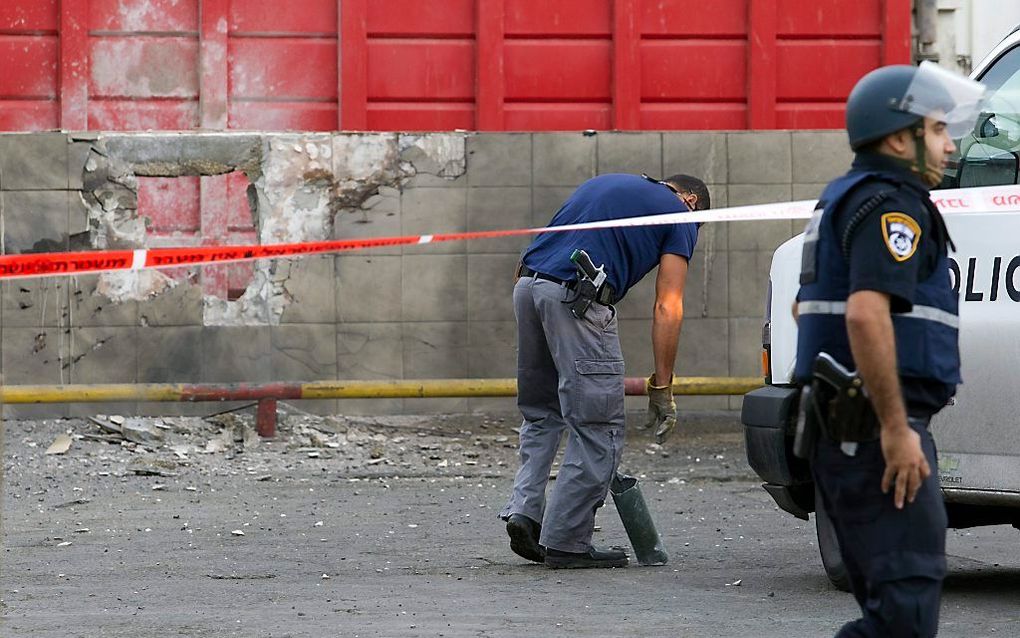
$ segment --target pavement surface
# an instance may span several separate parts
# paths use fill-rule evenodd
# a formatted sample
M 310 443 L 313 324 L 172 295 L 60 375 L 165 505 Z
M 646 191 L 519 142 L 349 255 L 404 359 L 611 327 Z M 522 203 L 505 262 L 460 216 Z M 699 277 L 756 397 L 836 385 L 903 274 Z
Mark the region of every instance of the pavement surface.
M 511 554 L 498 512 L 508 494 L 516 462 L 516 418 L 509 415 L 329 418 L 294 413 L 284 418 L 275 441 L 258 441 L 248 415 L 229 414 L 214 418 L 61 420 L 5 423 L 1 636 L 257 636 L 443 636 L 469 638 L 508 636 L 827 636 L 858 613 L 852 596 L 832 589 L 820 568 L 813 525 L 778 511 L 747 468 L 738 418 L 730 413 L 690 415 L 682 431 L 660 448 L 646 432 L 630 429 L 623 469 L 639 476 L 672 560 L 667 566 L 553 572 Z M 950 531 L 950 567 L 942 608 L 941 636 L 1020 636 L 1020 537 L 1011 526 Z M 611 502 L 597 515 L 596 544 L 626 545 L 626 537 Z

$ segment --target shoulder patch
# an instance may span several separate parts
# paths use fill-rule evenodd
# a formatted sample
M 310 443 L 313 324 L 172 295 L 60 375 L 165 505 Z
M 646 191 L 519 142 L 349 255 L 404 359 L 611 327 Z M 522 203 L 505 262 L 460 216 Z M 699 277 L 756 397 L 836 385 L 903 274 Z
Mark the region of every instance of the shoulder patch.
M 922 233 L 919 225 L 912 217 L 901 212 L 890 212 L 882 215 L 881 219 L 882 225 L 882 230 L 887 249 L 896 261 L 900 262 L 908 260 L 916 251 Z

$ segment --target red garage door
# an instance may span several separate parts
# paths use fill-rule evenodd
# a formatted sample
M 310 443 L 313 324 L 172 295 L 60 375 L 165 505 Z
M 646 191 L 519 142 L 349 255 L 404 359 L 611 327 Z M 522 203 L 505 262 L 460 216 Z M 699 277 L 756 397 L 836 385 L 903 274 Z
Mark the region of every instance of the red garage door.
M 344 128 L 373 130 L 412 129 L 543 130 L 612 129 L 710 129 L 842 127 L 842 104 L 854 82 L 869 70 L 884 64 L 910 61 L 910 0 L 815 0 L 557 0 L 446 0 L 442 5 L 411 0 L 345 0 L 341 13 L 343 49 L 341 122 Z
M 854 81 L 872 67 L 909 60 L 909 0 L 713 0 L 289 0 L 0 0 L 0 130 L 73 129 L 447 130 L 714 129 L 839 127 L 842 103 Z
M 0 57 L 6 69 L 0 75 L 0 130 L 31 130 L 36 129 L 101 130 L 192 129 L 333 130 L 338 129 L 337 0 L 296 0 L 288 4 L 273 0 L 0 0 Z

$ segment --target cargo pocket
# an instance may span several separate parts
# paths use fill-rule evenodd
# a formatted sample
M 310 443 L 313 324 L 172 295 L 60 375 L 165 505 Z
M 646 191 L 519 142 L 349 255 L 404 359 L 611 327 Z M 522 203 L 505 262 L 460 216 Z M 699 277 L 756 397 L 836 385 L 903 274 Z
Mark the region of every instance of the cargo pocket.
M 575 361 L 576 379 L 576 390 L 574 394 L 574 412 L 578 424 L 605 424 L 622 423 L 624 416 L 624 360 L 604 360 L 582 359 Z

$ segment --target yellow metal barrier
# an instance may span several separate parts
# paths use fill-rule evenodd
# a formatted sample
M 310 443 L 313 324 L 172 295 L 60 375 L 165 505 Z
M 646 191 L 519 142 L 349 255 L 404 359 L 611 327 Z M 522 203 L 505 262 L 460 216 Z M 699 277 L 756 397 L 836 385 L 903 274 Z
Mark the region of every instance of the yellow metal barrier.
M 516 379 L 431 379 L 426 380 L 379 380 L 325 381 L 302 383 L 226 384 L 123 384 L 89 385 L 34 385 L 0 386 L 0 403 L 19 404 L 111 402 L 133 402 L 257 401 L 257 427 L 260 435 L 275 436 L 277 400 L 454 397 L 516 397 Z M 742 395 L 763 385 L 763 379 L 758 377 L 676 377 L 673 384 L 674 393 L 681 395 Z M 645 395 L 645 380 L 640 378 L 626 378 L 624 392 L 628 395 Z
M 21 385 L 0 387 L 0 402 L 14 404 L 151 401 L 156 402 L 251 400 L 267 398 L 286 399 L 421 398 L 430 397 L 516 397 L 516 379 L 499 379 L 462 379 L 321 381 L 301 383 L 233 384 L 137 384 L 59 385 Z M 741 395 L 764 385 L 761 377 L 675 377 L 673 385 L 674 393 L 680 395 Z M 627 395 L 644 395 L 644 379 L 628 377 L 624 382 Z

